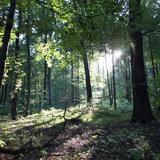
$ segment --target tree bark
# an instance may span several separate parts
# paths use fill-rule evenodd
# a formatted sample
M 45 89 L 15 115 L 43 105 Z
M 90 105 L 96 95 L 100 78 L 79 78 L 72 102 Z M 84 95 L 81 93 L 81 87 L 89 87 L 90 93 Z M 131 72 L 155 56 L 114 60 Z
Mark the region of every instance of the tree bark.
M 71 103 L 74 103 L 74 71 L 73 60 L 71 63 Z
M 143 41 L 141 29 L 138 27 L 137 26 L 138 22 L 140 22 L 141 14 L 141 1 L 139 0 L 130 0 L 129 3 L 129 33 L 131 41 L 131 48 L 132 54 L 131 52 L 132 64 L 132 79 L 133 91 L 134 105 L 133 110 L 132 121 L 138 121 L 144 123 L 149 122 L 155 119 L 151 110 L 151 108 L 148 94 L 146 77 L 145 72 L 144 64 L 143 47 Z
M 111 55 L 112 53 L 112 74 L 113 78 L 112 76 L 113 84 L 113 97 L 114 107 L 115 111 L 117 109 L 116 96 L 116 90 L 115 77 L 115 67 L 114 58 L 114 54 L 113 49 Z
M 12 120 L 16 120 L 17 114 L 17 109 L 18 95 L 18 91 L 16 89 L 16 84 L 17 76 L 18 76 L 16 72 L 15 74 L 14 80 L 13 95 L 11 105 L 11 118 Z M 15 58 L 17 58 L 19 50 L 19 34 L 17 31 L 16 35 L 17 39 L 16 37 L 16 43 L 15 54 Z
M 83 41 L 81 41 L 81 45 L 83 50 L 83 56 L 82 54 L 83 58 L 83 59 L 85 74 L 86 87 L 87 97 L 87 101 L 88 103 L 91 102 L 92 98 L 92 91 L 90 79 L 90 74 L 88 62 L 88 58 L 86 53 L 85 48 Z
M 52 101 L 51 88 L 51 69 L 52 68 L 48 67 L 48 76 L 47 74 L 48 80 L 48 103 L 51 107 Z
M 7 104 L 6 103 L 8 92 L 8 84 L 5 84 L 4 91 L 4 92 L 3 105 Z
M 30 108 L 30 104 L 31 90 L 31 61 L 30 56 L 31 58 L 30 51 L 30 39 L 29 35 L 26 36 L 27 50 L 27 87 L 26 85 L 27 91 L 27 96 L 26 105 L 26 109 L 25 116 L 28 116 Z
M 43 97 L 44 103 L 45 105 L 44 106 L 46 105 L 47 97 L 46 95 L 47 91 L 47 63 L 45 59 L 44 62 L 44 79 L 43 92 Z
M 15 73 L 14 84 L 13 91 L 13 95 L 11 105 L 11 118 L 12 120 L 16 120 L 17 115 L 17 111 L 18 97 L 18 90 L 16 90 L 16 82 L 18 77 L 18 73 Z M 20 46 L 19 41 L 20 41 L 19 39 L 20 35 L 19 31 L 17 31 L 16 34 L 16 39 L 15 54 L 15 59 L 17 59 L 19 52 L 20 48 L 19 44 Z M 18 30 L 19 28 L 21 25 L 21 17 L 22 19 L 21 15 L 22 17 L 21 12 L 21 10 L 19 10 L 18 23 Z
M 0 105 L 2 105 L 3 101 L 4 93 L 4 87 L 6 86 L 2 85 L 0 89 L 1 89 L 0 101 Z
M 105 55 L 106 67 L 106 71 L 107 81 L 108 93 L 110 104 L 111 107 L 113 103 L 113 100 L 111 92 L 110 78 L 110 76 L 109 75 L 107 63 L 107 52 L 105 47 Z
M 13 26 L 13 22 L 14 16 L 16 5 L 16 0 L 11 0 L 10 4 L 9 13 L 7 19 L 5 30 L 2 42 L 2 47 L 0 49 L 0 85 L 1 87 L 4 71 L 5 63 L 8 47 L 9 42 L 11 31 Z
M 131 103 L 131 79 L 130 81 L 131 77 L 130 64 L 128 56 L 125 56 L 124 59 L 124 64 L 125 66 L 124 71 L 125 85 L 125 96 L 126 100 L 129 100 L 127 101 Z

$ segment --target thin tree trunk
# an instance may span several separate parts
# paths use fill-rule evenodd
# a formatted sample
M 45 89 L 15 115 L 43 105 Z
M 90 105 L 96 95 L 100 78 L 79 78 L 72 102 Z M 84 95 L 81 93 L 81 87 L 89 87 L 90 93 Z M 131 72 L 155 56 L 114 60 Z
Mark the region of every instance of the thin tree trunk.
M 7 104 L 6 103 L 8 92 L 8 84 L 5 84 L 4 92 L 3 105 Z
M 43 93 L 44 106 L 46 106 L 47 98 L 47 71 L 48 65 L 47 67 L 47 62 L 48 61 L 44 60 L 44 80 Z M 45 34 L 44 37 L 44 43 L 47 44 L 47 34 Z
M 88 103 L 91 102 L 92 98 L 92 91 L 90 79 L 90 74 L 88 62 L 88 59 L 85 48 L 84 43 L 85 42 L 81 41 L 81 45 L 83 49 L 83 59 L 85 74 L 86 87 L 87 97 L 87 101 Z
M 24 76 L 23 81 L 23 86 L 22 90 L 21 95 L 23 99 L 23 104 L 25 107 L 26 101 L 25 103 L 26 98 L 25 100 L 26 94 L 26 76 Z
M 18 90 L 16 90 L 16 83 L 18 75 L 18 73 L 15 73 L 14 83 L 13 92 L 13 96 L 11 102 L 12 100 L 11 105 L 11 118 L 12 120 L 16 120 L 17 115 L 17 111 L 18 97 Z M 19 52 L 20 48 L 19 43 L 19 38 L 20 34 L 19 31 L 17 31 L 16 34 L 16 39 L 15 54 L 15 59 L 17 59 Z M 19 30 L 19 28 L 21 25 L 21 17 L 22 19 L 21 14 L 21 10 L 19 10 L 18 24 L 18 28 Z
M 113 78 L 112 76 L 113 84 L 113 93 L 114 107 L 115 111 L 117 109 L 116 96 L 116 90 L 115 77 L 115 69 L 114 58 L 114 54 L 112 50 L 112 72 Z
M 26 107 L 26 111 L 25 115 L 27 116 L 29 114 L 30 106 L 31 91 L 31 61 L 30 56 L 31 58 L 30 51 L 30 39 L 29 35 L 26 36 L 27 50 L 27 88 L 26 86 L 27 90 L 27 94 Z
M 142 33 L 140 28 L 137 28 L 137 23 L 140 22 L 141 14 L 141 1 L 139 0 L 130 0 L 129 3 L 129 34 L 131 39 L 132 45 L 131 43 L 131 48 L 132 54 L 131 52 L 132 64 L 132 77 L 134 101 L 133 113 L 132 117 L 132 121 L 136 121 L 143 122 L 143 123 L 151 121 L 155 119 L 151 110 L 151 108 L 148 94 L 147 87 L 147 83 L 146 78 L 144 65 L 143 48 L 143 42 Z
M 13 92 L 13 96 L 11 102 L 12 100 L 11 105 L 11 118 L 12 120 L 16 120 L 17 114 L 17 109 L 18 95 L 18 90 L 16 90 L 16 84 L 17 76 L 18 76 L 16 72 L 15 74 L 14 81 Z M 16 42 L 15 55 L 16 60 L 18 55 L 19 49 L 19 34 L 17 31 L 16 35 L 17 39 L 16 37 Z
M 4 72 L 5 63 L 8 47 L 9 42 L 11 31 L 13 26 L 13 22 L 14 16 L 16 5 L 16 0 L 11 0 L 10 4 L 9 13 L 7 19 L 5 30 L 2 42 L 2 47 L 0 49 L 0 87 L 2 83 L 2 80 Z
M 71 63 L 71 103 L 74 103 L 74 83 L 73 85 L 74 81 L 74 71 L 73 60 Z
M 76 69 L 77 73 L 76 74 L 76 92 L 75 96 L 76 100 L 76 104 L 78 104 L 80 99 L 78 98 L 80 98 L 80 94 L 79 83 L 79 64 L 80 66 L 79 61 L 79 55 L 78 53 L 77 61 L 78 61 Z
M 107 79 L 108 93 L 110 104 L 111 107 L 113 103 L 113 100 L 111 92 L 111 87 L 109 75 L 107 64 L 107 52 L 105 47 L 105 54 L 106 68 L 106 73 Z
M 46 104 L 47 98 L 46 94 L 47 96 L 46 92 L 47 94 L 47 63 L 45 59 L 44 61 L 44 80 L 43 93 L 44 107 Z
M 26 87 L 27 91 L 26 97 L 27 95 L 26 104 L 26 109 L 25 116 L 29 116 L 28 115 L 30 111 L 30 107 L 31 91 L 31 57 L 30 44 L 31 44 L 30 40 L 30 36 L 27 32 L 26 36 L 26 40 L 27 54 L 27 75 L 26 79 L 27 83 Z M 28 0 L 28 10 L 27 25 L 28 25 L 27 28 L 29 32 L 30 30 L 29 34 L 30 32 L 31 34 L 31 29 L 29 25 L 30 15 L 30 3 Z
M 78 69 L 77 82 L 77 92 L 78 104 L 80 100 L 80 80 L 79 76 L 80 72 L 79 70 L 80 66 L 79 61 L 79 56 L 78 59 Z
M 47 74 L 48 80 L 48 103 L 51 107 L 52 101 L 51 88 L 51 69 L 52 68 L 48 67 L 48 76 Z
M 68 96 L 67 87 L 67 68 L 65 66 L 64 75 L 64 95 L 62 96 L 67 97 Z
M 4 92 L 4 85 L 2 85 L 1 88 L 1 93 L 0 100 L 0 104 L 1 106 L 3 102 Z
M 128 57 L 128 63 L 129 67 L 128 71 L 129 81 L 129 101 L 131 104 L 132 100 L 132 95 L 131 90 L 132 92 L 131 85 L 131 76 L 132 78 L 131 74 L 131 70 L 130 59 Z
M 126 100 L 129 100 L 127 101 L 131 103 L 131 90 L 130 77 L 131 79 L 130 66 L 129 59 L 126 55 L 124 58 L 125 70 L 124 68 L 125 72 L 124 70 L 125 84 L 125 92 L 126 90 L 125 95 Z

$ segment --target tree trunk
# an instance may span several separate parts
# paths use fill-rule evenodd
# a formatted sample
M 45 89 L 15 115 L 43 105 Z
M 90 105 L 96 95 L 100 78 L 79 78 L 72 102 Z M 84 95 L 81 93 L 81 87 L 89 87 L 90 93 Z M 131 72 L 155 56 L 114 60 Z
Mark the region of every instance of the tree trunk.
M 17 75 L 18 77 L 17 73 L 15 73 L 14 82 L 13 90 L 13 94 L 11 106 L 11 118 L 12 120 L 16 120 L 17 112 L 17 108 L 18 94 L 18 90 L 16 90 L 16 85 Z M 19 50 L 19 34 L 17 31 L 16 35 L 17 39 L 16 37 L 16 43 L 15 54 L 15 58 L 17 58 Z
M 51 107 L 52 101 L 51 88 L 51 69 L 52 68 L 48 67 L 48 76 L 47 74 L 48 80 L 48 103 Z
M 67 97 L 68 95 L 68 91 L 67 78 L 67 67 L 65 67 L 64 74 L 64 92 L 63 97 Z
M 74 103 L 74 71 L 73 60 L 71 63 L 71 103 Z
M 47 67 L 48 69 L 47 65 L 47 61 L 45 59 L 44 62 L 44 81 L 43 90 L 43 94 L 44 108 L 46 106 L 47 98 L 47 77 L 48 79 L 47 74 Z M 44 37 L 44 43 L 47 44 L 47 34 L 45 34 Z
M 23 104 L 25 107 L 26 101 L 25 103 L 26 97 L 26 76 L 24 76 L 23 81 L 23 85 L 21 86 L 23 86 L 21 94 L 23 100 Z
M 133 91 L 134 105 L 133 110 L 132 121 L 136 121 L 143 122 L 143 123 L 151 121 L 155 119 L 152 113 L 149 98 L 147 88 L 147 83 L 146 78 L 144 65 L 143 48 L 143 42 L 141 29 L 136 26 L 139 21 L 140 23 L 141 13 L 141 1 L 139 0 L 130 0 L 129 3 L 129 34 L 131 39 L 132 45 L 131 43 L 131 48 L 132 54 L 131 52 L 132 64 L 132 79 Z
M 130 64 L 129 59 L 126 55 L 124 58 L 124 64 L 125 66 L 124 71 L 125 85 L 125 92 L 126 90 L 125 95 L 126 100 L 129 100 L 127 101 L 131 103 L 131 86 L 130 81 L 131 83 L 130 79 L 131 77 L 130 68 Z
M 113 100 L 114 104 L 114 109 L 116 110 L 117 109 L 116 96 L 116 90 L 115 77 L 115 70 L 114 57 L 114 52 L 112 51 L 111 55 L 112 53 L 112 74 L 113 78 L 112 76 L 113 84 L 113 99 L 114 101 Z
M 92 91 L 90 79 L 90 74 L 88 62 L 88 59 L 85 49 L 84 43 L 85 42 L 81 41 L 81 45 L 83 50 L 83 53 L 82 57 L 83 55 L 83 60 L 85 72 L 85 76 L 86 86 L 87 97 L 87 101 L 88 103 L 91 102 L 92 98 Z
M 47 96 L 46 97 L 47 89 L 47 63 L 45 59 L 44 62 L 44 81 L 43 90 L 43 94 L 44 106 L 46 106 Z
M 128 58 L 129 69 L 128 70 L 129 84 L 129 101 L 131 104 L 132 100 L 132 95 L 131 82 L 131 70 L 130 59 Z
M 79 82 L 80 84 L 79 79 L 79 66 L 80 68 L 79 59 L 79 55 L 78 53 L 77 59 L 76 72 L 76 80 L 75 93 L 75 103 L 78 104 L 80 99 L 80 93 Z
M 8 91 L 8 84 L 5 84 L 4 91 L 3 104 L 4 106 L 5 104 L 7 99 Z
M 4 93 L 4 85 L 2 85 L 0 89 L 1 89 L 0 101 L 0 105 L 2 105 L 3 101 Z
M 31 90 L 31 61 L 30 56 L 31 58 L 30 53 L 30 39 L 29 35 L 26 36 L 27 50 L 27 87 L 26 85 L 27 93 L 26 108 L 25 116 L 27 116 L 29 113 L 30 108 L 30 104 Z
M 2 42 L 2 47 L 0 49 L 0 87 L 2 83 L 2 80 L 4 72 L 5 63 L 8 47 L 9 42 L 11 31 L 13 26 L 13 22 L 14 16 L 16 5 L 16 0 L 11 0 L 10 4 L 9 13 L 7 19 L 5 30 Z
M 105 57 L 106 67 L 106 71 L 107 81 L 108 93 L 110 104 L 111 107 L 113 103 L 113 99 L 112 97 L 111 90 L 110 79 L 107 65 L 107 52 L 105 47 Z
M 11 118 L 12 120 L 16 120 L 17 112 L 18 97 L 18 90 L 16 90 L 16 82 L 18 77 L 18 73 L 15 73 L 14 84 L 13 90 L 13 94 L 11 106 Z M 16 39 L 15 54 L 15 59 L 17 59 L 19 52 L 20 48 L 19 39 L 20 35 L 19 31 L 17 31 L 16 34 Z M 19 10 L 18 23 L 18 30 L 19 28 L 21 25 L 21 10 Z

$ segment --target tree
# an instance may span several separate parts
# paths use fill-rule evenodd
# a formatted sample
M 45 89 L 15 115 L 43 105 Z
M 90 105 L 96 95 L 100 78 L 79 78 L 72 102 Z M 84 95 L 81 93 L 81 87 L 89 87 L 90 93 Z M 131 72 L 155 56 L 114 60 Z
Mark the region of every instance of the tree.
M 84 66 L 85 72 L 85 76 L 86 86 L 87 98 L 87 102 L 91 102 L 92 98 L 92 91 L 90 78 L 90 74 L 88 62 L 88 59 L 84 44 L 83 40 L 82 42 L 81 40 L 81 45 L 83 52 L 82 54 Z
M 20 89 L 16 87 L 17 84 L 18 74 L 15 70 L 14 73 L 14 83 L 12 96 L 11 101 L 12 101 L 11 104 L 11 118 L 12 120 L 16 120 L 17 112 L 18 96 L 18 89 Z M 22 13 L 20 9 L 19 10 L 18 23 L 18 27 L 16 33 L 15 52 L 15 59 L 17 59 L 19 54 L 20 46 L 20 34 L 19 29 L 22 23 L 21 21 L 22 19 Z
M 132 77 L 133 93 L 133 97 L 134 105 L 133 110 L 132 121 L 137 121 L 145 123 L 145 122 L 149 122 L 155 119 L 151 110 L 151 108 L 148 94 L 147 87 L 147 83 L 146 78 L 144 65 L 143 48 L 143 43 L 142 30 L 139 26 L 142 12 L 141 9 L 141 0 L 130 0 L 129 3 L 129 33 L 131 41 L 131 49 L 132 69 Z
M 112 57 L 112 74 L 113 78 L 112 76 L 113 84 L 113 93 L 114 107 L 115 111 L 117 109 L 116 96 L 116 89 L 115 76 L 115 65 L 114 60 L 115 62 L 114 58 L 115 60 L 114 55 L 114 51 L 113 50 L 111 51 Z
M 2 47 L 0 49 L 0 69 L 1 67 L 0 72 L 0 87 L 2 83 L 3 73 L 4 75 L 4 69 L 6 57 L 8 48 L 9 41 L 11 32 L 13 25 L 14 16 L 16 5 L 16 0 L 11 0 L 10 2 L 10 6 L 8 15 L 6 24 L 5 29 L 5 30 L 2 42 Z
M 28 3 L 27 15 L 28 13 L 27 18 L 27 27 L 28 31 L 26 35 L 26 40 L 27 56 L 27 83 L 26 87 L 27 91 L 26 105 L 25 116 L 28 116 L 30 110 L 30 106 L 31 90 L 31 53 L 30 49 L 31 51 L 30 46 L 31 42 L 30 35 L 31 29 L 29 27 L 30 23 L 29 25 L 30 14 L 30 10 L 29 7 L 30 7 Z

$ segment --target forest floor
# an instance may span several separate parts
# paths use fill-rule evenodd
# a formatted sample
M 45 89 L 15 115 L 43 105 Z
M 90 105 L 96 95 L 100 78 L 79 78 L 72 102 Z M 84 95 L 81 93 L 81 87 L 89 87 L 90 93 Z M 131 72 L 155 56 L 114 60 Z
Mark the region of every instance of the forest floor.
M 21 147 L 29 148 L 33 147 L 40 146 L 50 139 L 53 139 L 44 147 L 31 150 L 24 153 L 19 153 L 18 155 L 0 154 L 0 160 L 160 160 L 160 124 L 157 122 L 153 122 L 149 124 L 134 124 L 130 122 L 131 112 L 117 111 L 110 110 L 103 108 L 103 109 L 91 111 L 91 110 L 81 117 L 81 121 L 68 121 L 65 125 L 64 129 L 64 121 L 62 117 L 62 110 L 51 109 L 47 111 L 43 111 L 39 114 L 35 114 L 27 117 L 28 118 L 21 118 L 17 121 L 13 121 L 3 120 L 0 126 L 0 148 L 11 148 L 15 150 Z M 77 110 L 71 108 L 67 115 L 65 115 L 69 117 L 77 115 Z

